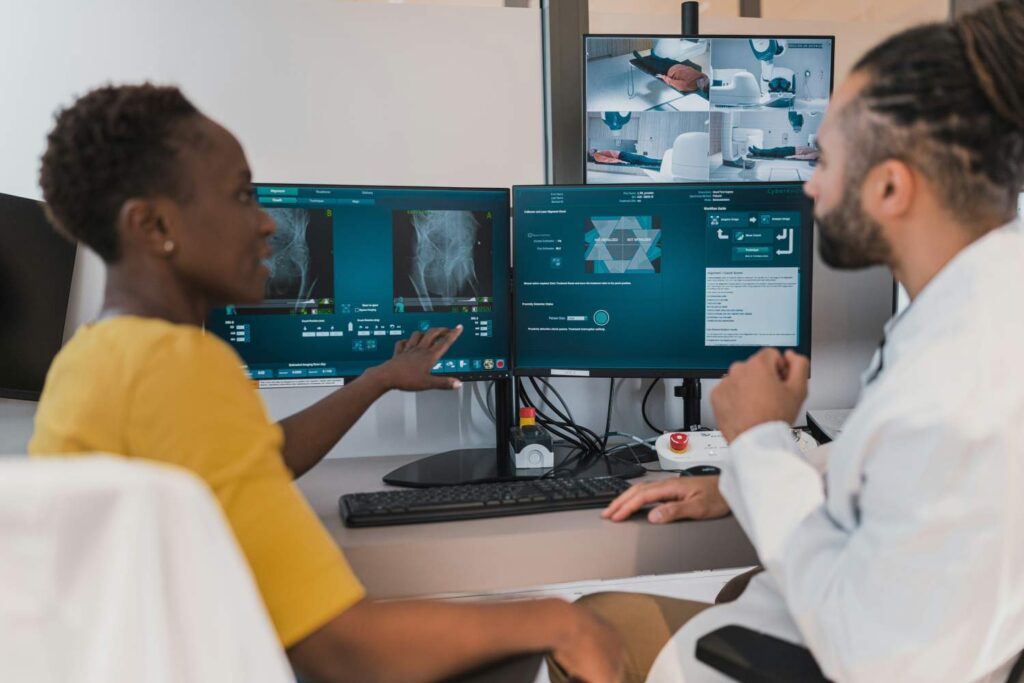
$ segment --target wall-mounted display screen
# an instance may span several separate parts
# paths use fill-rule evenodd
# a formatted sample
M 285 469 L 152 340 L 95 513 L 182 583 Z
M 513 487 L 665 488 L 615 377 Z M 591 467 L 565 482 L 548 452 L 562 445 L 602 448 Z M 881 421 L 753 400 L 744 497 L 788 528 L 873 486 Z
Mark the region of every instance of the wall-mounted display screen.
M 723 182 L 774 182 L 807 180 L 817 161 L 816 135 L 832 89 L 834 41 L 833 37 L 756 37 L 709 36 L 697 39 L 665 36 L 590 35 L 585 38 L 585 179 L 586 183 Z

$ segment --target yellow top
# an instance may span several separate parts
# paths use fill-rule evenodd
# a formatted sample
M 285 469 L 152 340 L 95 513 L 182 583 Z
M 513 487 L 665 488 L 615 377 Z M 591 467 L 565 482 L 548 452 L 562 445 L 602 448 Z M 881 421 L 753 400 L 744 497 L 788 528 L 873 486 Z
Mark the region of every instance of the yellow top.
M 156 319 L 121 316 L 82 327 L 53 361 L 39 405 L 29 451 L 32 455 L 107 452 L 184 466 L 204 479 L 216 495 L 251 568 L 282 644 L 288 648 L 364 597 L 364 590 L 339 550 L 293 482 L 282 457 L 283 431 L 269 419 L 259 396 L 241 368 L 243 362 L 226 343 L 194 326 L 173 324 Z

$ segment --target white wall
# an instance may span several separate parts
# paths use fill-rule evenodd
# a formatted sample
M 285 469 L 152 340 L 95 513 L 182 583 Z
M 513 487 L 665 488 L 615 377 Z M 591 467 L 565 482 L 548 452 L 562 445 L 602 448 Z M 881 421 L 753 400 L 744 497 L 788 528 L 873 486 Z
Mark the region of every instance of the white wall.
M 0 88 L 10 105 L 0 107 L 0 191 L 37 197 L 36 171 L 54 109 L 100 83 L 148 80 L 178 83 L 201 109 L 227 125 L 242 141 L 258 180 L 306 182 L 504 187 L 545 181 L 540 11 L 536 9 L 352 4 L 326 0 L 182 0 L 0 1 Z M 470 415 L 466 395 L 388 396 L 372 410 L 344 443 L 344 453 L 403 452 L 487 442 L 489 432 L 480 413 Z M 103 267 L 93 255 L 82 252 L 74 285 L 68 332 L 96 314 L 102 297 Z M 31 430 L 32 403 L 0 401 L 0 453 L 22 450 Z M 273 416 L 284 416 L 326 393 L 321 390 L 284 389 L 264 393 Z
M 905 25 L 929 20 L 940 21 L 948 16 L 950 5 L 949 0 L 857 0 L 853 2 L 845 2 L 814 0 L 760 0 L 761 16 L 767 19 L 796 20 L 826 20 L 836 22 L 859 22 L 864 21 Z M 654 14 L 679 19 L 681 0 L 589 0 L 590 12 L 603 14 L 622 13 L 650 15 Z M 736 18 L 740 16 L 740 0 L 700 0 L 700 14 L 702 22 L 713 18 Z M 444 0 L 450 2 L 458 0 Z
M 37 197 L 36 168 L 53 110 L 98 83 L 149 79 L 179 83 L 201 108 L 230 127 L 244 143 L 258 180 L 305 182 L 494 186 L 544 182 L 540 15 L 537 9 L 443 7 L 338 3 L 331 0 L 178 0 L 94 0 L 90 3 L 4 0 L 0 34 L 0 89 L 17 104 L 0 108 L 0 191 Z M 818 265 L 815 270 L 813 372 L 810 406 L 849 407 L 855 399 L 858 374 L 873 349 L 888 311 L 890 279 L 883 273 L 835 274 Z M 493 431 L 466 388 L 457 394 L 388 395 L 373 408 L 331 455 L 420 452 L 491 443 Z M 79 260 L 68 327 L 73 327 L 95 315 L 102 293 L 102 268 L 92 256 Z M 578 420 L 596 429 L 603 426 L 607 380 L 559 380 Z M 31 428 L 31 404 L 0 401 L 0 452 L 22 450 Z M 646 382 L 627 380 L 618 385 L 612 428 L 644 434 L 638 406 Z M 786 21 L 786 33 L 839 33 L 837 73 L 874 38 L 844 38 L 847 28 L 819 23 L 806 30 Z M 282 417 L 323 395 L 325 390 L 280 389 L 263 392 L 273 416 Z M 669 32 L 676 28 L 643 26 L 644 16 L 591 17 L 592 31 Z M 682 403 L 662 388 L 653 394 L 651 416 L 660 426 L 680 426 Z M 704 20 L 706 32 L 784 31 L 747 20 L 730 20 L 727 28 Z M 712 421 L 705 398 L 705 422 Z

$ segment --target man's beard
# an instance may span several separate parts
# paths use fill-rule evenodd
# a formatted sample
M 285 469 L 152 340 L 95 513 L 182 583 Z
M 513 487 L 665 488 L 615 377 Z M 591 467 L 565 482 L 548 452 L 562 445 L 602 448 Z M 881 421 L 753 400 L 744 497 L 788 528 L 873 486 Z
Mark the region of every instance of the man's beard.
M 824 215 L 815 216 L 819 234 L 819 252 L 823 261 L 833 268 L 848 270 L 865 268 L 871 266 L 888 264 L 890 255 L 890 247 L 884 237 L 881 226 L 862 210 L 860 204 L 860 195 L 858 191 L 846 191 L 840 204 Z M 857 187 L 859 183 L 850 183 L 850 187 Z

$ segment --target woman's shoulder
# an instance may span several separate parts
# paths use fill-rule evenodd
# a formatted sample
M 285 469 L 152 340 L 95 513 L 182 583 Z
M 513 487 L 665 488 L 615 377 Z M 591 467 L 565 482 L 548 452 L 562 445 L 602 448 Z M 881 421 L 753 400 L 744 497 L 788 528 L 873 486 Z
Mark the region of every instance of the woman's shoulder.
M 243 362 L 228 344 L 215 335 L 195 325 L 173 323 L 162 319 L 123 315 L 88 323 L 78 330 L 65 348 L 65 354 L 82 361 L 91 362 L 103 357 L 113 360 L 125 369 L 169 363 L 179 367 L 183 365 L 208 371 L 226 368 L 236 372 Z

